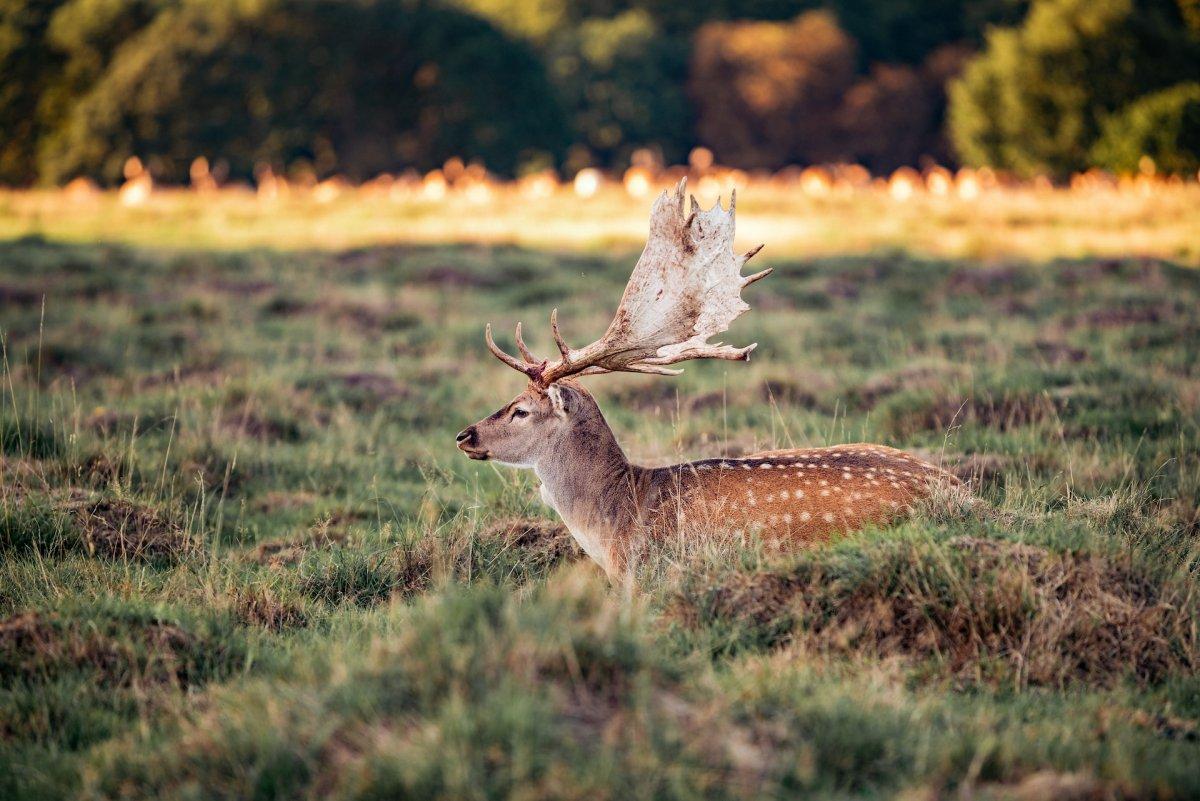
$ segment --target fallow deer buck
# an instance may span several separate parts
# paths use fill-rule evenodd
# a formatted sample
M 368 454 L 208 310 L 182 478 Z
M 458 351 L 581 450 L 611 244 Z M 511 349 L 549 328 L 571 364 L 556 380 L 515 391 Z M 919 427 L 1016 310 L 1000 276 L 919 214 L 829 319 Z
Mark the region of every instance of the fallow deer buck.
M 702 213 L 694 197 L 685 216 L 685 182 L 681 181 L 672 196 L 664 192 L 653 205 L 647 244 L 632 273 L 612 323 L 599 340 L 579 350 L 569 347 L 559 330 L 556 309 L 551 315 L 551 328 L 560 356 L 553 362 L 535 357 L 526 345 L 518 322 L 515 337 L 521 359 L 507 354 L 494 343 L 490 323 L 485 330 L 486 345 L 498 359 L 529 377 L 527 388 L 507 405 L 456 435 L 458 447 L 472 458 L 533 469 L 541 482 L 542 499 L 557 511 L 585 552 L 615 581 L 624 573 L 636 545 L 645 540 L 715 528 L 762 537 L 775 544 L 800 544 L 827 539 L 831 534 L 896 521 L 939 482 L 955 482 L 949 474 L 906 453 L 881 445 L 853 444 L 807 449 L 773 450 L 738 458 L 716 458 L 656 468 L 630 464 L 591 394 L 574 379 L 611 372 L 679 374 L 668 366 L 693 359 L 747 360 L 757 343 L 741 348 L 707 342 L 750 307 L 740 298 L 741 289 L 769 275 L 770 268 L 743 278 L 741 268 L 762 246 L 740 257 L 733 252 L 735 194 L 727 212 L 718 204 Z

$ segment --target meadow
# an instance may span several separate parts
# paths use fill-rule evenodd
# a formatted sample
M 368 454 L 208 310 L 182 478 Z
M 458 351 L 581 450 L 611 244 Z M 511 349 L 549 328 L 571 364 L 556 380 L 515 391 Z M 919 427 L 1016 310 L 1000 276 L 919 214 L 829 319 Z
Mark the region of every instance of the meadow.
M 0 798 L 41 798 L 639 798 L 1200 799 L 1200 222 L 1195 183 L 1152 194 L 1017 193 L 968 203 L 947 198 L 739 198 L 739 241 L 769 243 L 758 261 L 776 272 L 745 293 L 754 310 L 737 322 L 728 341 L 761 343 L 751 363 L 692 364 L 680 378 L 605 376 L 588 381 L 631 457 L 648 463 L 865 440 L 911 449 L 957 473 L 973 492 L 938 496 L 907 523 L 792 554 L 712 539 L 654 547 L 626 590 L 611 588 L 539 499 L 533 476 L 465 458 L 454 450 L 454 432 L 507 402 L 522 382 L 484 349 L 483 323 L 494 323 L 504 348 L 519 318 L 535 351 L 551 349 L 547 313 L 556 305 L 572 343 L 602 332 L 635 258 L 649 201 L 616 197 L 430 205 L 350 194 L 323 202 L 172 194 L 131 209 L 109 194 L 8 193 L 0 198 L 0 319 L 4 341 L 0 435 Z M 522 209 L 537 205 L 545 216 L 521 225 Z

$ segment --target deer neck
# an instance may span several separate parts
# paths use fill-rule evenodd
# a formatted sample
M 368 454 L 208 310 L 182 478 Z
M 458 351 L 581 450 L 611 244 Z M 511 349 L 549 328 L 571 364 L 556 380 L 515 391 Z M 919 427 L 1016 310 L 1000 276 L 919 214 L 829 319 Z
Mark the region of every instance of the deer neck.
M 640 469 L 630 464 L 607 423 L 598 413 L 594 418 L 582 421 L 560 437 L 534 467 L 535 472 L 542 483 L 542 496 L 557 512 L 586 553 L 613 576 L 621 570 L 623 545 L 634 532 L 638 521 Z

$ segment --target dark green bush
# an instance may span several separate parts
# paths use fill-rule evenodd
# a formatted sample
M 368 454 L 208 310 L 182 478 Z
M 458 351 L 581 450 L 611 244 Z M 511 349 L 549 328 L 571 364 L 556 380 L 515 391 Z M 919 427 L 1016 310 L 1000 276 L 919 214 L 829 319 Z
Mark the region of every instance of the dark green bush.
M 950 88 L 949 127 L 961 158 L 970 164 L 995 166 L 1026 174 L 1043 173 L 1062 174 L 1089 167 L 1089 152 L 1101 134 L 1101 124 L 1111 114 L 1143 96 L 1179 82 L 1181 76 L 1193 74 L 1200 55 L 1200 29 L 1186 23 L 1181 5 L 1174 0 L 1037 0 L 1021 27 L 993 30 L 985 51 Z
M 1193 174 L 1200 168 L 1200 82 L 1181 84 L 1143 97 L 1104 120 L 1100 138 L 1092 150 L 1092 159 L 1096 165 L 1116 172 L 1127 173 L 1139 170 L 1141 156 L 1149 156 L 1160 171 L 1176 174 Z
M 251 6 L 230 2 L 171 5 L 117 47 L 106 70 L 84 92 L 41 149 L 41 177 L 57 182 L 82 173 L 116 181 L 126 158 L 135 154 L 146 160 L 157 177 L 185 181 L 191 161 L 200 154 L 225 159 L 233 175 L 249 177 L 260 162 L 279 166 L 305 164 L 318 175 L 339 171 L 357 180 L 404 167 L 432 168 L 454 155 L 481 158 L 492 168 L 508 173 L 539 151 L 557 155 L 565 144 L 564 122 L 537 59 L 524 45 L 511 41 L 485 21 L 431 4 L 360 0 L 349 2 L 276 0 Z

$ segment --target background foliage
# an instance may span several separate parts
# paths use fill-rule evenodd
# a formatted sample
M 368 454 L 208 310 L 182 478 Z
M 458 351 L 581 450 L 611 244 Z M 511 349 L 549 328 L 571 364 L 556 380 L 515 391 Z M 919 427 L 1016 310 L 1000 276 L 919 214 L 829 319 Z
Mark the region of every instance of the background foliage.
M 1148 118 L 1180 117 L 1186 100 L 1185 81 L 1200 75 L 1200 19 L 1189 4 L 1168 0 L 1042 0 L 1034 5 L 1020 28 L 992 31 L 984 54 L 969 67 L 952 92 L 951 124 L 960 154 L 970 163 L 987 164 L 1026 173 L 1043 172 L 1060 173 L 1086 168 L 1091 161 L 1089 151 L 1103 135 L 1110 141 L 1097 153 L 1103 166 L 1128 166 L 1118 136 L 1135 148 L 1146 139 Z M 1178 83 L 1180 91 L 1145 104 L 1144 96 Z M 1177 138 L 1159 157 L 1188 162 L 1177 155 L 1184 142 Z
M 162 180 L 185 181 L 190 160 L 204 154 L 232 177 L 250 178 L 261 165 L 324 177 L 340 172 L 356 179 L 407 168 L 430 169 L 456 154 L 507 175 L 544 167 L 625 166 L 639 148 L 677 162 L 695 145 L 712 147 L 719 161 L 733 166 L 775 168 L 794 162 L 858 161 L 877 171 L 934 160 L 1059 173 L 1095 164 L 1120 168 L 1140 146 L 1181 169 L 1194 161 L 1194 138 L 1139 135 L 1145 114 L 1187 116 L 1167 98 L 1137 112 L 1134 103 L 1200 75 L 1200 15 L 1193 0 L 936 0 L 727 0 L 702 5 L 652 0 L 213 0 L 0 0 L 0 182 L 61 182 L 80 175 L 115 182 L 124 159 L 138 154 Z M 946 136 L 946 87 L 951 82 L 950 139 Z M 954 79 L 982 48 L 960 81 Z

